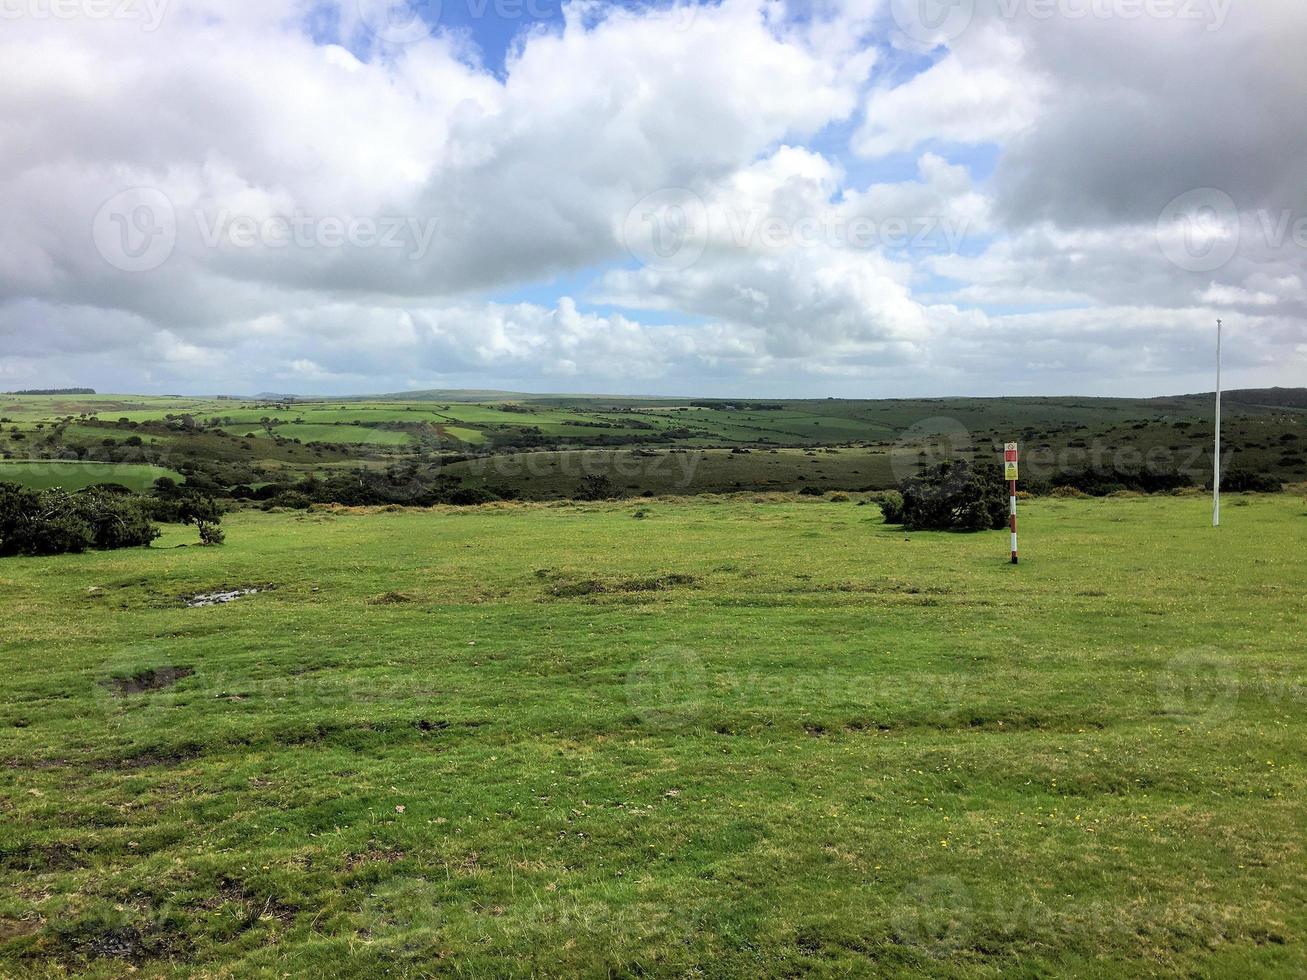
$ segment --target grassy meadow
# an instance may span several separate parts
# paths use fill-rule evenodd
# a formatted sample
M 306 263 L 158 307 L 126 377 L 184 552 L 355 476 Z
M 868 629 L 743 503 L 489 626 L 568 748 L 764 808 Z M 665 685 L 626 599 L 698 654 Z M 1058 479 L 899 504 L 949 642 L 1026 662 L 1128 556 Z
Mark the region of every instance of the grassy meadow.
M 11 482 L 34 489 L 62 488 L 73 491 L 101 483 L 115 483 L 137 492 L 149 490 L 157 478 L 166 477 L 179 481 L 184 477 L 176 471 L 155 465 L 55 460 L 23 461 L 0 460 L 0 482 Z
M 1302 975 L 1307 972 L 1307 694 L 1304 677 L 1307 504 L 1298 494 L 1228 498 L 1225 527 L 1214 531 L 1202 496 L 1033 501 L 1022 507 L 1023 565 L 1006 564 L 1007 535 L 904 534 L 859 501 L 740 494 L 724 497 L 449 508 L 231 513 L 223 548 L 194 547 L 193 531 L 171 527 L 151 549 L 2 562 L 4 703 L 0 708 L 0 976 L 695 976 Z M 183 597 L 239 587 L 260 590 L 227 604 L 189 609 Z

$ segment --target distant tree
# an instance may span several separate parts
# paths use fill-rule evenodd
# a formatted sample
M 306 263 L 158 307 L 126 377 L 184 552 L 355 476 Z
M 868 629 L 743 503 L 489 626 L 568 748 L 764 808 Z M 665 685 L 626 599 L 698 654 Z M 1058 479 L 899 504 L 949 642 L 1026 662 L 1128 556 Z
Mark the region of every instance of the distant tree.
M 585 478 L 575 493 L 575 499 L 585 501 L 596 501 L 616 498 L 618 494 L 618 489 L 611 479 L 605 475 L 593 475 Z
M 182 499 L 179 509 L 179 514 L 182 523 L 196 525 L 201 543 L 205 545 L 218 545 L 224 543 L 225 535 L 219 526 L 222 518 L 222 510 L 213 498 L 196 494 L 187 494 Z

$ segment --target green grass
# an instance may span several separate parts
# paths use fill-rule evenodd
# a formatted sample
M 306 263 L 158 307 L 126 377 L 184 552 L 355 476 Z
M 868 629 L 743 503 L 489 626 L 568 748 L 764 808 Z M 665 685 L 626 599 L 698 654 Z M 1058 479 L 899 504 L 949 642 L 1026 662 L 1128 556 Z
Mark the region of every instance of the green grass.
M 414 437 L 412 433 L 403 430 L 383 429 L 360 426 L 304 423 L 306 424 L 287 423 L 273 427 L 273 434 L 285 439 L 297 439 L 304 443 L 315 442 L 403 446 L 411 443 Z M 260 429 L 254 429 L 255 436 L 266 437 L 267 433 Z
M 1006 565 L 1006 535 L 902 534 L 856 503 L 752 501 L 749 497 L 400 512 L 239 513 L 229 517 L 224 548 L 181 547 L 194 533 L 172 528 L 152 549 L 0 562 L 7 625 L 0 639 L 7 688 L 0 714 L 0 975 L 189 976 L 376 975 L 944 976 L 1301 975 L 1307 970 L 1307 876 L 1303 853 L 1307 788 L 1301 583 L 1307 580 L 1307 503 L 1289 495 L 1227 500 L 1226 527 L 1214 532 L 1201 497 L 1035 502 L 1022 510 L 1024 564 Z M 225 606 L 186 609 L 178 596 L 225 587 L 273 587 Z M 112 686 L 173 667 L 194 672 L 154 691 L 122 694 Z
M 173 470 L 152 465 L 40 460 L 42 461 L 0 461 L 0 482 L 11 482 L 34 489 L 45 489 L 58 486 L 68 490 L 76 490 L 99 483 L 117 483 L 139 492 L 150 488 L 155 480 L 165 476 L 180 481 L 185 477 Z

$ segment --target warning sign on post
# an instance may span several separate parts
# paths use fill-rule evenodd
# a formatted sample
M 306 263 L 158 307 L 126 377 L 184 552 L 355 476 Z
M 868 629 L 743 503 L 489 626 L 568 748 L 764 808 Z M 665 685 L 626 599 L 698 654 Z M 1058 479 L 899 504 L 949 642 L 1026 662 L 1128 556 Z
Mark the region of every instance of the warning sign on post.
M 1009 443 L 1005 445 L 1005 480 L 1013 481 L 1018 479 L 1018 444 L 1014 443 Z

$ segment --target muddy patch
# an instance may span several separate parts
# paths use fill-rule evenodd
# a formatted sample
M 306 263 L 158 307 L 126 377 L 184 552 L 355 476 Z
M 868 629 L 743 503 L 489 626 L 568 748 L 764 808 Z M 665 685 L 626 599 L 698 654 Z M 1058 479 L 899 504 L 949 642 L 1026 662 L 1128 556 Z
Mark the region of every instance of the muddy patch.
M 194 669 L 188 666 L 176 667 L 166 667 L 146 669 L 126 678 L 109 678 L 100 683 L 109 690 L 118 697 L 160 691 L 195 673 Z
M 154 768 L 169 768 L 178 766 L 198 758 L 202 753 L 200 746 L 183 746 L 173 750 L 146 751 L 124 756 L 105 758 L 92 762 L 93 768 L 104 771 L 127 771 Z

